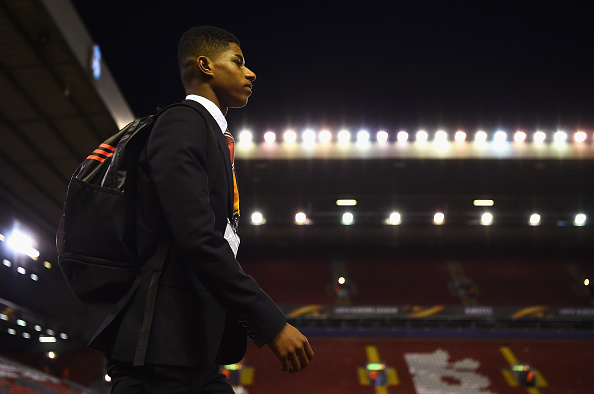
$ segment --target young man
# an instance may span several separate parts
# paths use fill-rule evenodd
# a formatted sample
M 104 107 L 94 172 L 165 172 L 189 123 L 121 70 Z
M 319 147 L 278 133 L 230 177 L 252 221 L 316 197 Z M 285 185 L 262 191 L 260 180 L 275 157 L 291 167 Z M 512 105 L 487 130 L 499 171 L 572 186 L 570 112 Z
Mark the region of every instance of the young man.
M 238 211 L 236 186 L 230 153 L 224 133 L 227 128 L 225 116 L 229 108 L 243 107 L 251 94 L 256 75 L 247 67 L 237 38 L 222 29 L 211 27 L 194 27 L 186 32 L 179 41 L 178 56 L 181 78 L 187 94 L 185 105 L 166 110 L 158 119 L 152 131 L 141 167 L 145 176 L 140 176 L 138 184 L 138 216 L 139 250 L 144 250 L 165 232 L 171 244 L 158 285 L 157 297 L 144 366 L 133 366 L 136 344 L 143 318 L 150 274 L 143 273 L 143 285 L 116 319 L 96 336 L 92 345 L 103 349 L 108 359 L 108 373 L 113 381 L 113 393 L 234 393 L 217 366 L 237 362 L 244 357 L 247 333 L 259 347 L 267 344 L 280 361 L 283 371 L 296 372 L 308 366 L 313 357 L 313 352 L 306 338 L 296 329 L 288 324 L 285 316 L 276 305 L 259 287 L 253 278 L 244 273 L 234 257 L 239 241 L 235 230 Z M 218 175 L 212 180 L 208 175 L 207 164 L 213 164 L 211 155 L 215 155 Z M 214 132 L 215 147 L 207 122 Z

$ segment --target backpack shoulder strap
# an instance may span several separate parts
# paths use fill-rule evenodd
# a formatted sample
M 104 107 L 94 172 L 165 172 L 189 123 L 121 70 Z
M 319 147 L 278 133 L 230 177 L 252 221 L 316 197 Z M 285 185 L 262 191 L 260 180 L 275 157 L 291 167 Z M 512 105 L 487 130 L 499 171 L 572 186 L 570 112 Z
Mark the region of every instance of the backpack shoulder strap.
M 151 273 L 151 278 L 148 291 L 144 316 L 137 344 L 133 366 L 139 366 L 144 365 L 155 307 L 158 285 L 164 263 L 167 257 L 170 245 L 170 242 L 165 233 L 161 238 L 157 252 L 144 264 L 149 264 L 153 267 Z M 183 103 L 177 103 L 158 110 L 156 117 L 172 107 L 183 106 L 188 107 L 193 109 L 201 115 L 208 129 L 206 166 L 207 176 L 211 180 L 219 174 L 220 162 L 216 153 L 219 151 L 214 132 L 212 127 L 201 111 L 194 107 Z

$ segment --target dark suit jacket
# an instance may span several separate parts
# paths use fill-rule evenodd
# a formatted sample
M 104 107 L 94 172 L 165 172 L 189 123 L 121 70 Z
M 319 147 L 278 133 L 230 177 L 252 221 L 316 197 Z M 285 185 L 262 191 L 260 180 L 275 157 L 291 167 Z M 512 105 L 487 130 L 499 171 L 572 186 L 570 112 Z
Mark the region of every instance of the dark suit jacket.
M 164 229 L 171 243 L 159 283 L 155 310 L 145 363 L 190 366 L 207 366 L 216 361 L 224 364 L 241 361 L 246 349 L 246 334 L 250 336 L 258 346 L 262 346 L 277 334 L 286 322 L 286 318 L 277 306 L 259 287 L 253 278 L 244 273 L 223 236 L 228 218 L 232 216 L 233 188 L 232 171 L 227 144 L 218 124 L 203 106 L 191 100 L 183 102 L 201 111 L 203 117 L 193 109 L 181 106 L 168 109 L 158 119 L 151 133 L 145 156 L 141 161 L 138 185 L 137 214 L 138 247 L 140 251 L 155 244 Z M 143 318 L 150 275 L 145 264 L 141 287 L 120 314 L 101 332 L 97 334 L 91 345 L 103 349 L 110 358 L 132 363 Z M 207 158 L 211 154 L 218 154 L 218 175 L 213 179 L 208 179 L 206 168 Z M 209 147 L 209 133 L 204 119 L 212 126 L 217 144 Z

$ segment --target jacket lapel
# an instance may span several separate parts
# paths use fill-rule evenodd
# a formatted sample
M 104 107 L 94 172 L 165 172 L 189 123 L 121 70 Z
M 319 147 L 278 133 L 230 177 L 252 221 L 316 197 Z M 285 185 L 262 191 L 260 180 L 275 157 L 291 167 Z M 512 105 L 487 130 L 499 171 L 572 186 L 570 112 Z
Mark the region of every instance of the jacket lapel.
M 233 176 L 230 156 L 230 152 L 225 138 L 217 122 L 208 111 L 202 105 L 195 101 L 191 100 L 184 100 L 183 103 L 196 108 L 201 113 L 212 128 L 220 151 L 223 157 L 225 165 L 225 175 L 226 175 L 229 193 L 228 194 L 228 217 L 232 218 L 234 193 Z

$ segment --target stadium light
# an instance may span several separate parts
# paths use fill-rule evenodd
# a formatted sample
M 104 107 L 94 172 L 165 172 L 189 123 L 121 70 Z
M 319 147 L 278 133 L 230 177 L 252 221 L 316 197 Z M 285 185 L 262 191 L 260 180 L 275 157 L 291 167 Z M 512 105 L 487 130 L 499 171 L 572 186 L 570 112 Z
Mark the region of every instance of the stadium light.
M 33 247 L 33 241 L 32 237 L 18 230 L 14 230 L 11 235 L 9 235 L 6 241 L 8 247 L 14 251 L 20 253 L 24 254 L 34 259 L 38 258 L 40 254 L 38 250 Z
M 357 134 L 357 144 L 361 145 L 365 145 L 369 143 L 370 135 L 368 131 L 364 130 L 360 130 Z
M 404 131 L 399 131 L 397 135 L 397 141 L 401 143 L 407 142 L 409 137 L 409 136 L 408 132 Z
M 546 135 L 544 132 L 540 131 L 536 131 L 534 134 L 533 139 L 535 143 L 543 143 L 546 139 Z
M 390 225 L 397 225 L 401 224 L 401 217 L 400 213 L 396 212 L 392 212 L 386 222 Z
M 487 226 L 487 225 L 491 225 L 493 222 L 493 216 L 491 213 L 487 212 L 486 212 L 482 214 L 481 219 L 481 224 Z
M 340 200 L 336 200 L 336 205 L 339 206 L 356 206 L 357 204 L 357 200 L 353 199 L 338 199 Z
M 435 212 L 433 219 L 433 223 L 436 225 L 440 225 L 444 224 L 445 220 L 445 215 L 441 212 L 437 212 L 436 214 Z
M 419 143 L 424 143 L 426 142 L 428 138 L 428 134 L 427 132 L 423 130 L 419 130 L 416 134 L 416 141 Z
M 448 141 L 448 133 L 443 130 L 438 130 L 435 135 L 435 142 L 439 144 L 440 143 L 444 143 Z
M 267 131 L 264 135 L 264 139 L 266 143 L 274 143 L 276 139 L 276 134 L 272 131 Z
M 502 143 L 506 141 L 507 139 L 507 134 L 505 131 L 499 130 L 495 132 L 494 137 L 494 142 L 497 143 Z
M 295 216 L 295 223 L 299 225 L 303 225 L 308 223 L 309 221 L 305 213 L 303 212 L 298 212 Z
M 352 225 L 354 222 L 354 218 L 353 214 L 349 212 L 345 212 L 342 216 L 341 223 L 344 225 Z
M 297 138 L 297 134 L 292 130 L 287 130 L 284 134 L 284 141 L 289 144 L 294 144 Z
M 239 143 L 243 145 L 250 145 L 252 141 L 253 137 L 252 133 L 248 130 L 244 130 L 239 133 Z
M 522 131 L 516 131 L 516 132 L 514 135 L 514 141 L 518 143 L 521 143 L 525 141 L 526 139 L 526 133 Z
M 254 212 L 251 216 L 251 221 L 253 225 L 261 225 L 265 223 L 265 220 L 261 212 Z
M 316 138 L 316 134 L 313 130 L 309 129 L 308 129 L 303 132 L 302 137 L 303 143 L 307 145 L 311 145 L 315 144 Z
M 554 142 L 554 143 L 558 144 L 562 144 L 566 142 L 567 138 L 567 133 L 561 130 L 558 130 L 558 131 L 554 133 L 554 138 L 553 136 Z
M 576 142 L 581 143 L 585 141 L 587 137 L 587 135 L 585 132 L 581 131 L 577 131 L 574 136 L 575 143 Z
M 486 141 L 488 137 L 487 133 L 481 130 L 480 130 L 476 132 L 475 137 L 475 142 L 482 143 L 486 142 Z
M 344 130 L 340 130 L 337 137 L 340 144 L 346 144 L 350 142 L 350 137 L 351 139 L 350 132 L 347 130 L 342 129 Z
M 574 225 L 577 226 L 584 226 L 587 218 L 585 214 L 581 213 L 580 213 L 576 215 L 574 219 Z
M 386 143 L 389 137 L 388 133 L 385 131 L 381 130 L 379 131 L 378 131 L 376 135 L 376 139 L 378 143 Z
M 529 225 L 534 226 L 539 226 L 541 222 L 541 216 L 539 215 L 540 214 L 534 213 L 530 216 L 529 221 Z
M 473 205 L 479 207 L 493 206 L 494 204 L 494 200 L 488 199 L 477 199 L 473 201 Z
M 455 137 L 454 137 L 456 142 L 464 142 L 466 139 L 466 134 L 464 131 L 460 130 L 459 130 L 455 132 Z
M 326 130 L 322 130 L 319 134 L 319 141 L 322 143 L 326 143 L 324 144 L 331 142 L 332 138 L 332 135 L 330 131 Z
M 271 144 L 275 142 L 276 138 L 276 134 L 272 131 L 268 131 L 264 134 L 264 138 L 265 142 Z

